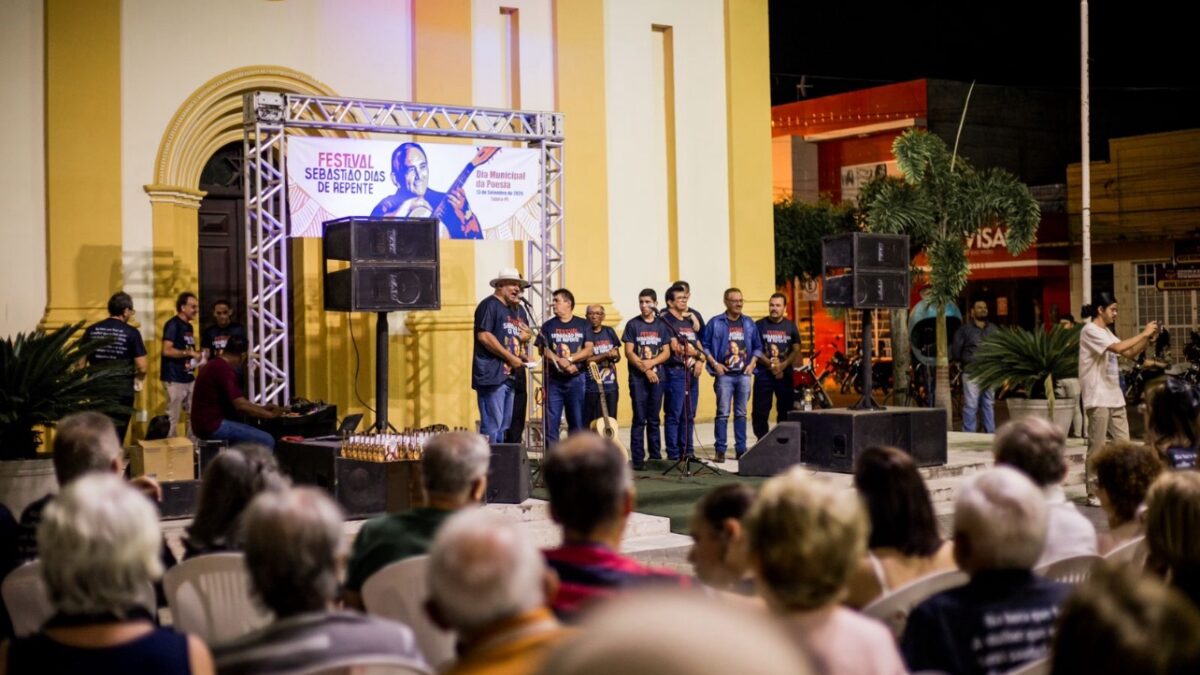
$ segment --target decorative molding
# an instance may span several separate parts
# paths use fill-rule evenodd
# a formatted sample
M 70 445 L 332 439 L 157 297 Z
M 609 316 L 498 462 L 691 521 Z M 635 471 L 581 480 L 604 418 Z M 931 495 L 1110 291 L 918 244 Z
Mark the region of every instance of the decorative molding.
M 176 186 L 156 184 L 149 184 L 142 187 L 149 196 L 152 204 L 167 203 L 194 209 L 199 209 L 202 200 L 207 193 L 203 191 Z

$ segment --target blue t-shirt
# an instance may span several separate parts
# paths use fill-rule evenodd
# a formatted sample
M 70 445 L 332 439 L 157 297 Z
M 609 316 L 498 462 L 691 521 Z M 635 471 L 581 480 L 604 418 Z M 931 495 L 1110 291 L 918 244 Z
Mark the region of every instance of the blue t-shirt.
M 682 346 L 684 341 L 693 346 L 699 348 L 700 334 L 704 328 L 704 323 L 695 312 L 691 312 L 699 323 L 700 331 L 695 329 L 691 318 L 678 319 L 669 311 L 661 314 L 660 318 L 666 325 L 675 329 L 673 333 L 668 327 L 668 332 L 673 338 L 677 332 Z M 684 365 L 684 360 L 677 355 L 673 355 L 667 362 L 668 367 L 680 367 Z
M 540 348 L 545 347 L 560 357 L 567 357 L 583 348 L 586 343 L 592 343 L 590 324 L 583 318 L 572 316 L 569 320 L 563 321 L 555 317 L 546 320 L 541 329 L 535 345 Z M 572 379 L 587 371 L 586 363 L 577 363 L 578 372 L 572 374 L 560 370 L 553 365 L 548 365 L 546 369 L 552 379 Z
M 621 343 L 613 329 L 607 326 L 601 326 L 601 330 L 596 332 L 589 329 L 588 335 L 593 345 L 593 354 L 598 356 L 620 348 Z M 604 384 L 604 390 L 608 392 L 615 391 L 617 386 L 615 362 L 607 360 L 597 363 L 601 380 Z M 586 386 L 586 391 L 593 393 L 599 393 L 599 387 L 594 379 L 589 375 Z
M 658 356 L 663 349 L 668 349 L 672 335 L 671 331 L 659 317 L 650 322 L 646 322 L 642 317 L 638 316 L 628 321 L 623 332 L 622 342 L 634 345 L 634 351 L 641 360 L 650 360 Z M 629 376 L 645 378 L 645 374 L 629 363 Z M 661 364 L 655 368 L 660 376 L 662 369 L 665 364 Z
M 165 323 L 163 331 L 163 341 L 170 341 L 175 349 L 184 350 L 195 350 L 196 344 L 192 325 L 176 315 Z M 168 358 L 165 354 L 160 357 L 161 379 L 166 382 L 190 383 L 194 381 L 193 369 L 194 365 L 191 358 L 187 357 Z
M 482 301 L 477 307 L 474 317 L 474 332 L 477 337 L 480 332 L 491 333 L 501 345 L 524 360 L 525 356 L 520 340 L 521 329 L 528 326 L 528 316 L 523 307 L 509 307 L 493 294 Z M 482 386 L 494 386 L 504 383 L 512 374 L 512 370 L 507 363 L 484 346 L 476 336 L 473 351 L 471 385 L 474 390 Z
M 88 327 L 84 333 L 83 340 L 106 339 L 112 340 L 109 344 L 101 348 L 88 357 L 88 364 L 112 361 L 124 361 L 132 363 L 135 358 L 145 356 L 147 352 L 140 334 L 137 330 L 123 321 L 111 317 Z M 131 373 L 128 378 L 128 395 L 133 396 L 135 374 Z
M 783 317 L 778 323 L 771 321 L 767 316 L 756 322 L 762 346 L 763 356 L 769 360 L 774 360 L 782 361 L 786 359 L 793 346 L 800 342 L 800 337 L 795 323 L 789 319 Z M 755 371 L 757 375 L 772 377 L 771 370 L 760 363 Z M 793 369 L 790 367 L 785 370 L 785 379 L 790 381 Z
M 1165 452 L 1168 464 L 1171 469 L 1195 469 L 1197 466 L 1197 450 L 1194 448 L 1182 447 L 1170 447 Z

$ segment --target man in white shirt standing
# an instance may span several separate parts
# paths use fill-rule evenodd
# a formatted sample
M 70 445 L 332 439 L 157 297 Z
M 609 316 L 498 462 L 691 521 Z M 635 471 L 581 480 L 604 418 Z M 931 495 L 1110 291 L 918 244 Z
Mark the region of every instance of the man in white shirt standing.
M 1110 292 L 1097 292 L 1093 298 L 1094 317 L 1086 323 L 1080 334 L 1079 361 L 1079 376 L 1084 408 L 1089 427 L 1087 457 L 1104 445 L 1108 436 L 1115 440 L 1129 440 L 1129 431 L 1124 398 L 1119 382 L 1118 355 L 1132 359 L 1142 352 L 1159 330 L 1159 321 L 1150 321 L 1138 335 L 1121 341 L 1111 331 L 1117 320 L 1118 309 L 1115 297 Z M 1099 501 L 1094 492 L 1095 486 L 1094 475 L 1089 462 L 1087 470 L 1087 486 L 1089 505 L 1099 506 Z

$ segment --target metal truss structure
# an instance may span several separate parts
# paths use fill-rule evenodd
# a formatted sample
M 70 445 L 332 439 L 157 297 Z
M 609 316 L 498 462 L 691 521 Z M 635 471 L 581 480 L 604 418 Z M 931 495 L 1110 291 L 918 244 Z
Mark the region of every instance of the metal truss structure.
M 450 137 L 523 143 L 541 152 L 540 207 L 541 239 L 528 241 L 525 259 L 526 273 L 534 291 L 533 319 L 539 324 L 550 315 L 551 290 L 564 284 L 564 198 L 563 117 L 561 113 L 521 111 L 253 91 L 244 96 L 244 145 L 245 167 L 243 183 L 246 204 L 247 306 L 250 353 L 249 397 L 257 403 L 286 403 L 290 384 L 288 335 L 289 307 L 287 256 L 288 221 L 285 164 L 287 130 L 292 129 L 334 130 L 419 136 Z M 532 373 L 534 387 L 540 386 L 541 373 Z M 532 414 L 534 397 L 529 397 Z

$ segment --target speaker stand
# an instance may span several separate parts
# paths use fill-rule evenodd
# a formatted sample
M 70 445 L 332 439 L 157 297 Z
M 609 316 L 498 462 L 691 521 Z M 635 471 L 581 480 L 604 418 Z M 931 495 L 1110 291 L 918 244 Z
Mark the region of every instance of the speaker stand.
M 390 426 L 388 420 L 388 339 L 389 329 L 387 312 L 377 312 L 376 333 L 376 416 L 375 430 L 380 433 L 385 433 Z
M 872 326 L 873 315 L 871 309 L 862 309 L 862 338 L 861 347 L 862 355 L 860 368 L 862 376 L 863 395 L 858 402 L 850 406 L 850 410 L 885 410 L 885 407 L 875 401 L 873 397 Z

